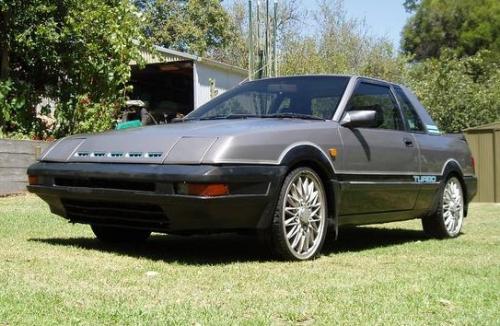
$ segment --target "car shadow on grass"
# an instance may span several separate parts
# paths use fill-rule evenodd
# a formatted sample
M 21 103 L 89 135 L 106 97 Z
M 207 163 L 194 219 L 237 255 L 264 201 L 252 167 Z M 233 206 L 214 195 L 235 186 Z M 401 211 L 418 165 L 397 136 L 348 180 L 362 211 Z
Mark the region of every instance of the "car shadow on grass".
M 158 261 L 175 262 L 186 264 L 224 264 L 237 262 L 258 261 L 262 262 L 274 260 L 265 246 L 260 244 L 255 236 L 232 234 L 202 235 L 196 236 L 179 236 L 154 234 L 147 242 L 140 244 L 105 244 L 92 237 L 58 238 L 33 238 L 28 240 L 58 246 L 74 247 L 89 250 L 93 250 Z M 424 241 L 428 239 L 422 231 L 403 229 L 392 229 L 377 227 L 355 227 L 341 230 L 338 240 L 325 243 L 322 251 L 322 255 L 339 254 L 345 252 L 354 252 L 389 246 L 394 246 L 410 242 Z
M 340 229 L 338 239 L 335 241 L 326 242 L 323 248 L 324 254 L 335 253 L 364 251 L 377 248 L 400 245 L 411 242 L 425 241 L 430 239 L 423 231 L 397 228 L 386 228 L 374 226 L 365 226 L 361 227 L 349 227 Z

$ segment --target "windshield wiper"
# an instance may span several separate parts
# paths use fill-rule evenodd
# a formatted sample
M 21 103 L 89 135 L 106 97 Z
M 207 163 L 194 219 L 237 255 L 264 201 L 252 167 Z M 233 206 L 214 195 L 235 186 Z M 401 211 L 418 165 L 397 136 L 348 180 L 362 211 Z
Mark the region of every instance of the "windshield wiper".
M 260 117 L 259 115 L 251 114 L 230 114 L 228 115 L 221 115 L 206 117 L 202 117 L 198 119 L 201 120 L 210 120 L 229 119 L 244 119 L 254 117 Z
M 206 117 L 194 118 L 185 118 L 180 121 L 201 120 L 214 120 L 235 119 L 258 118 L 292 118 L 296 119 L 319 120 L 326 120 L 319 117 L 303 114 L 290 112 L 288 113 L 279 113 L 267 115 L 247 114 L 240 114 L 218 115 Z
M 290 112 L 286 113 L 278 113 L 267 115 L 263 115 L 259 117 L 266 118 L 293 118 L 300 119 L 319 120 L 325 120 L 325 119 L 311 115 Z

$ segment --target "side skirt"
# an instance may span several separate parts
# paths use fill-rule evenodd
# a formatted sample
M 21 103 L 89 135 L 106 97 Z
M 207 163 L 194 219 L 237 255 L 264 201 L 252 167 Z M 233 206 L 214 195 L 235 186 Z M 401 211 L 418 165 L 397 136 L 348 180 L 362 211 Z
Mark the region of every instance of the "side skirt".
M 358 225 L 377 224 L 393 222 L 398 221 L 403 221 L 407 220 L 420 218 L 426 215 L 427 210 L 407 210 L 405 211 L 396 211 L 375 213 L 354 215 L 343 215 L 339 216 L 339 225 L 341 226 Z

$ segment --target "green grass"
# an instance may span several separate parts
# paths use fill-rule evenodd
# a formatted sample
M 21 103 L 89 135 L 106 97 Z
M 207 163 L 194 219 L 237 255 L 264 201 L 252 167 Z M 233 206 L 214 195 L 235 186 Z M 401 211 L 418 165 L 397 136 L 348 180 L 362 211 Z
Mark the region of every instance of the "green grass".
M 426 239 L 418 221 L 413 221 L 345 230 L 338 241 L 327 245 L 322 256 L 315 261 L 296 263 L 272 261 L 251 237 L 229 235 L 194 237 L 153 236 L 146 244 L 138 246 L 109 246 L 97 242 L 87 226 L 69 224 L 64 220 L 51 214 L 45 204 L 32 195 L 0 199 L 0 325 L 35 324 L 159 324 L 294 324 L 405 325 L 410 324 L 479 325 L 500 325 L 500 204 L 473 204 L 461 235 L 458 239 L 441 241 Z

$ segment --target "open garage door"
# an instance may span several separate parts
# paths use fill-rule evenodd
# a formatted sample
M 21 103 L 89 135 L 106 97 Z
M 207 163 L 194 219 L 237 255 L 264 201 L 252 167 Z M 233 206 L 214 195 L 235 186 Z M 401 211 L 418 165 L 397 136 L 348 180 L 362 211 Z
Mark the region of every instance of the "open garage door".
M 145 108 L 148 112 L 151 120 L 148 124 L 159 123 L 163 123 L 191 112 L 194 108 L 193 93 L 193 61 L 177 61 L 175 62 L 147 64 L 142 68 L 133 65 L 132 69 L 130 83 L 133 89 L 129 96 L 131 100 L 138 100 L 143 102 Z M 140 114 L 141 108 L 136 108 L 138 119 L 141 119 Z M 129 120 L 135 119 L 132 116 Z

